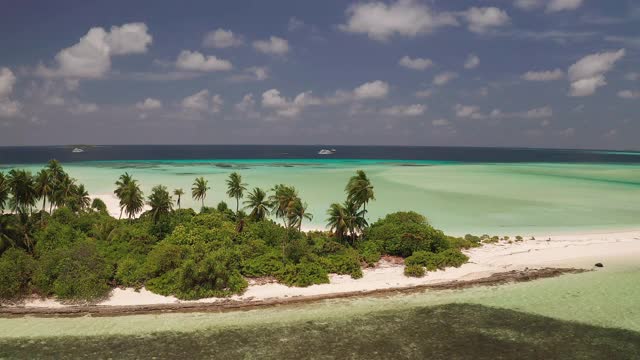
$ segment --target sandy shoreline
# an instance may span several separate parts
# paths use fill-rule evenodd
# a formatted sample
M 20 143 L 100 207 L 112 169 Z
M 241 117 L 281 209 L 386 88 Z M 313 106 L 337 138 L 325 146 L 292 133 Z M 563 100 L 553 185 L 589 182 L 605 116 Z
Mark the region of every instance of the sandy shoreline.
M 619 232 L 567 234 L 536 240 L 527 240 L 520 242 L 491 244 L 465 251 L 470 258 L 470 262 L 458 268 L 450 268 L 444 271 L 429 272 L 424 278 L 411 278 L 403 275 L 404 266 L 382 262 L 375 268 L 363 269 L 363 278 L 355 280 L 346 275 L 330 275 L 330 283 L 302 288 L 290 287 L 276 283 L 258 284 L 250 281 L 250 285 L 244 294 L 225 298 L 210 298 L 193 301 L 182 301 L 172 296 L 165 296 L 154 294 L 143 288 L 137 291 L 131 288 L 113 290 L 109 299 L 96 304 L 91 308 L 139 307 L 148 311 L 154 307 L 160 309 L 164 306 L 179 308 L 197 308 L 199 304 L 234 306 L 245 304 L 278 304 L 294 299 L 298 301 L 370 294 L 387 291 L 416 288 L 427 289 L 432 286 L 464 282 L 477 282 L 497 274 L 528 271 L 536 269 L 593 269 L 595 263 L 600 262 L 606 266 L 612 263 L 629 262 L 640 258 L 640 230 Z M 0 307 L 0 313 L 12 312 L 11 308 L 20 313 L 56 313 L 63 309 L 73 309 L 79 306 L 65 305 L 53 299 L 34 299 L 18 305 Z

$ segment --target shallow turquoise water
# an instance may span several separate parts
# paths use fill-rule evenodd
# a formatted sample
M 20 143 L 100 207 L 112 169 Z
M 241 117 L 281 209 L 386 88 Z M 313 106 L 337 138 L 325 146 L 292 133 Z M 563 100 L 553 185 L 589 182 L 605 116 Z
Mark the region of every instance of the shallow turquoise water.
M 73 163 L 65 165 L 70 174 L 85 184 L 91 194 L 111 194 L 116 180 L 121 173 L 128 172 L 141 182 L 143 189 L 147 194 L 154 185 L 165 184 L 171 189 L 181 187 L 187 194 L 183 200 L 183 206 L 200 207 L 187 196 L 194 178 L 200 176 L 207 178 L 212 188 L 207 197 L 206 204 L 212 206 L 223 200 L 233 207 L 234 200 L 226 197 L 225 180 L 230 172 L 238 171 L 250 188 L 257 186 L 267 189 L 280 182 L 296 186 L 315 218 L 306 227 L 324 227 L 327 210 L 331 202 L 344 201 L 344 184 L 357 168 L 365 170 L 375 186 L 376 200 L 368 206 L 370 220 L 374 220 L 389 212 L 410 209 L 425 214 L 435 226 L 455 234 L 476 233 L 523 235 L 579 230 L 636 228 L 640 215 L 640 165 L 598 164 L 477 164 L 424 161 L 326 160 L 305 160 L 194 160 L 168 161 L 116 161 Z M 39 165 L 23 166 L 35 172 Z

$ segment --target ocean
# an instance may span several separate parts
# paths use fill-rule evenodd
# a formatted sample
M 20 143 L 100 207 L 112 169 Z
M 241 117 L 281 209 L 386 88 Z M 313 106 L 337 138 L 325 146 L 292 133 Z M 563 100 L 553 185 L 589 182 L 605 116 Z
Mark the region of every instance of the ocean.
M 534 359 L 546 358 L 571 359 L 640 359 L 640 263 L 632 259 L 597 271 L 510 285 L 337 300 L 236 312 L 133 315 L 135 316 L 50 318 L 32 317 L 0 318 L 0 358 L 283 358 L 360 358 L 373 359 L 400 358 L 487 359 L 505 358 Z M 532 235 L 608 230 L 637 229 L 640 213 L 640 153 L 593 150 L 571 150 L 432 147 L 262 146 L 86 146 L 83 153 L 72 153 L 73 146 L 0 148 L 0 172 L 19 166 L 35 172 L 50 158 L 61 160 L 67 171 L 94 194 L 111 195 L 117 177 L 127 171 L 140 181 L 145 192 L 158 183 L 188 191 L 195 176 L 205 176 L 213 187 L 205 202 L 212 207 L 219 201 L 233 202 L 227 196 L 224 181 L 230 172 L 238 171 L 249 186 L 269 188 L 278 183 L 294 184 L 314 217 L 305 227 L 324 228 L 328 204 L 344 200 L 344 185 L 357 168 L 365 170 L 374 184 L 376 200 L 368 206 L 370 222 L 392 211 L 415 210 L 427 216 L 432 224 L 450 234 Z M 336 149 L 333 155 L 317 155 L 321 148 Z M 183 206 L 199 207 L 198 203 L 183 198 Z

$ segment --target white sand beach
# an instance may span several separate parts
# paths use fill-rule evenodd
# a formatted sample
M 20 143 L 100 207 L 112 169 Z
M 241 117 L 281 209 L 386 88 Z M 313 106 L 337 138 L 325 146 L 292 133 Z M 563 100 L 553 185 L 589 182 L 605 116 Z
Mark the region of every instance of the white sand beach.
M 537 240 L 525 240 L 521 242 L 490 244 L 464 252 L 470 257 L 470 261 L 459 268 L 450 268 L 444 271 L 429 272 L 424 278 L 415 278 L 407 277 L 403 274 L 404 266 L 388 263 L 383 260 L 374 268 L 364 269 L 362 279 L 352 279 L 347 275 L 330 275 L 330 284 L 315 285 L 304 288 L 290 287 L 276 283 L 257 284 L 253 280 L 244 294 L 226 298 L 210 298 L 193 301 L 181 301 L 174 297 L 154 294 L 144 289 L 137 290 L 130 288 L 113 290 L 110 298 L 97 304 L 101 306 L 126 306 L 185 303 L 212 303 L 224 301 L 253 302 L 304 297 L 337 295 L 345 293 L 362 292 L 436 284 L 462 280 L 475 280 L 508 271 L 550 267 L 592 269 L 597 262 L 603 263 L 606 268 L 609 264 L 636 261 L 640 258 L 640 230 L 628 231 L 566 234 L 555 236 L 536 237 Z M 40 308 L 58 308 L 66 306 L 53 299 L 46 300 L 32 300 L 18 306 Z

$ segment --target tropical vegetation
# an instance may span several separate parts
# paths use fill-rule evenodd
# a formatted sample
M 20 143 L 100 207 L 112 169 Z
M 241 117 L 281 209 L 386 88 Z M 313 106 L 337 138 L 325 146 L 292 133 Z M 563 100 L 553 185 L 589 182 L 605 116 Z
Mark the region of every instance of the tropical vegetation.
M 250 278 L 271 277 L 288 286 L 305 286 L 329 282 L 329 274 L 344 274 L 356 278 L 363 277 L 363 267 L 374 266 L 384 256 L 405 257 L 407 276 L 423 276 L 426 272 L 461 265 L 469 259 L 460 250 L 478 245 L 483 238 L 468 236 L 464 238 L 450 237 L 432 227 L 424 216 L 413 212 L 396 212 L 369 224 L 367 218 L 367 207 L 375 199 L 374 188 L 366 173 L 359 170 L 346 184 L 344 202 L 331 204 L 325 215 L 328 231 L 303 231 L 305 224 L 321 214 L 312 214 L 296 187 L 280 183 L 267 190 L 256 187 L 250 190 L 239 173 L 231 173 L 226 183 L 226 194 L 235 201 L 235 212 L 222 202 L 215 208 L 205 206 L 210 184 L 204 177 L 195 178 L 191 190 L 192 199 L 201 202 L 201 209 L 181 208 L 182 189 L 169 190 L 163 185 L 153 186 L 146 198 L 141 184 L 129 173 L 122 174 L 115 182 L 114 196 L 118 199 L 119 215 L 116 219 L 109 214 L 106 204 L 99 198 L 91 198 L 85 187 L 67 174 L 59 162 L 53 160 L 35 175 L 16 168 L 0 174 L 0 301 L 16 301 L 31 295 L 54 296 L 63 301 L 93 301 L 106 297 L 115 286 L 145 288 L 155 293 L 188 299 L 239 294 L 246 289 Z

